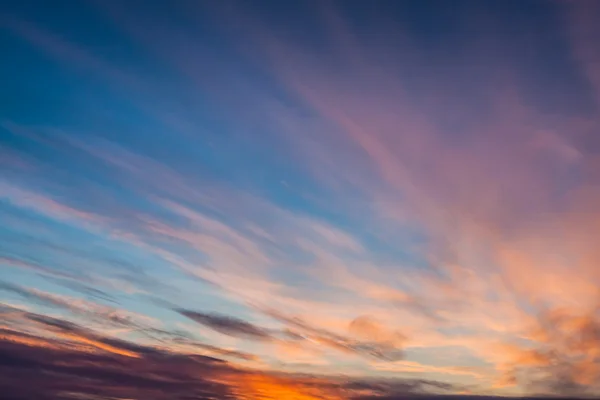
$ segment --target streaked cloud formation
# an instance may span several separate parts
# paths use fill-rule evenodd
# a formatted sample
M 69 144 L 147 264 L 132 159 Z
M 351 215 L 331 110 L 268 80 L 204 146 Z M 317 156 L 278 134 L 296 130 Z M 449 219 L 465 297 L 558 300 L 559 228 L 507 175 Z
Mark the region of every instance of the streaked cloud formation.
M 593 1 L 565 2 L 388 1 L 267 3 L 255 2 L 64 2 L 51 8 L 46 4 L 15 4 L 4 6 L 0 18 L 2 37 L 0 136 L 0 316 L 0 383 L 13 398 L 215 399 L 388 399 L 418 394 L 537 395 L 596 396 L 600 394 L 599 250 L 595 238 L 600 235 L 600 55 L 598 51 L 600 7 Z

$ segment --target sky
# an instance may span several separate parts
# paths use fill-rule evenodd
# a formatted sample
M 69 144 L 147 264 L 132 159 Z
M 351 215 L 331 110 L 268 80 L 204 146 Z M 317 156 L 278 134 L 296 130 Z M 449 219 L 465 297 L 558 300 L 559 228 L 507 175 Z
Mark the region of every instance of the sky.
M 259 400 L 388 400 L 418 396 L 600 396 L 600 99 L 600 1 L 473 0 L 213 1 L 20 0 L 0 5 L 0 390 L 12 399 Z

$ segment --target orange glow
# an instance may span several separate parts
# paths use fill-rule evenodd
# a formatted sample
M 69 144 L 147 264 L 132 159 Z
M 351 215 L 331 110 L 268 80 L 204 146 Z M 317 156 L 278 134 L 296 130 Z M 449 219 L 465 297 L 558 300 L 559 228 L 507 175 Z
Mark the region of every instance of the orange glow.
M 16 335 L 6 334 L 0 334 L 0 340 L 5 340 L 16 343 L 23 344 L 28 346 L 49 348 L 54 349 L 58 349 L 59 347 L 46 341 L 42 339 L 31 337 L 25 337 Z
M 62 333 L 59 335 L 66 339 L 71 340 L 90 345 L 105 351 L 116 354 L 134 358 L 141 358 L 137 353 L 116 347 L 106 344 L 92 339 L 72 334 Z
M 340 400 L 343 398 L 333 390 L 325 390 L 320 388 L 312 382 L 303 382 L 294 381 L 290 379 L 280 378 L 267 375 L 254 374 L 247 375 L 241 379 L 238 377 L 232 377 L 233 383 L 236 387 L 235 394 L 240 400 L 319 400 L 325 398 L 333 400 Z

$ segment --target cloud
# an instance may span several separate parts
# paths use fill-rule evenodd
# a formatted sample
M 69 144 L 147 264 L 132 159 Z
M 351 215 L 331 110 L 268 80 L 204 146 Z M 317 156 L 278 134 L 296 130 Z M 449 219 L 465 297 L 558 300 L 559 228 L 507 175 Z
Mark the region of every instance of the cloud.
M 557 393 L 565 395 L 583 395 L 594 391 L 597 387 L 597 383 L 600 376 L 600 363 L 598 359 L 600 352 L 600 318 L 597 309 L 586 312 L 556 308 L 544 310 L 529 330 L 527 336 L 530 341 L 527 347 L 517 346 L 505 348 L 510 357 L 502 368 L 505 372 L 505 377 L 512 377 L 513 384 L 522 384 L 537 392 L 546 394 Z
M 597 189 L 597 148 L 586 150 L 579 144 L 591 131 L 579 122 L 579 116 L 565 112 L 552 119 L 542 111 L 543 106 L 526 95 L 531 88 L 524 83 L 516 93 L 508 86 L 502 91 L 493 91 L 487 84 L 472 87 L 490 107 L 480 114 L 470 95 L 462 105 L 473 111 L 463 115 L 459 132 L 448 132 L 441 117 L 447 112 L 443 108 L 455 110 L 457 92 L 445 86 L 416 85 L 411 92 L 436 101 L 424 104 L 403 90 L 408 84 L 400 68 L 413 62 L 410 56 L 404 57 L 397 71 L 380 70 L 376 73 L 354 60 L 345 60 L 344 67 L 349 76 L 361 76 L 360 84 L 350 85 L 350 79 L 335 70 L 324 67 L 311 56 L 287 46 L 275 46 L 270 53 L 275 71 L 290 91 L 303 99 L 316 113 L 336 127 L 330 134 L 339 145 L 324 161 L 307 154 L 317 179 L 330 179 L 330 173 L 339 173 L 334 179 L 339 182 L 345 180 L 345 174 L 363 176 L 365 168 L 374 171 L 372 179 L 353 181 L 360 192 L 373 196 L 373 202 L 383 217 L 422 231 L 427 238 L 428 271 L 420 273 L 412 289 L 422 295 L 424 307 L 438 317 L 428 328 L 446 332 L 463 330 L 488 340 L 509 340 L 510 335 L 520 336 L 539 308 L 547 304 L 584 308 L 594 301 L 599 283 L 598 276 L 590 267 L 599 261 L 598 253 L 585 238 L 598 233 L 598 224 L 571 217 L 582 214 L 580 206 L 586 204 L 585 213 L 596 221 L 599 209 L 593 205 Z M 489 67 L 489 74 L 526 73 L 508 59 Z M 350 164 L 344 157 L 349 142 L 360 150 Z M 326 168 L 333 157 L 348 168 L 342 172 Z M 372 283 L 356 280 L 354 291 L 368 291 Z M 490 62 L 485 53 L 472 52 L 478 63 Z M 530 352 L 526 362 L 541 362 L 542 357 Z M 479 355 L 484 355 L 465 338 L 464 345 Z M 365 51 L 361 43 L 351 42 L 352 50 Z M 448 334 L 443 334 L 444 343 L 457 342 Z M 585 115 L 591 127 L 597 115 Z M 338 282 L 352 282 L 341 274 Z M 577 193 L 579 184 L 590 189 Z
M 432 399 L 442 399 L 447 397 L 438 394 L 456 390 L 453 385 L 432 381 L 418 380 L 411 380 L 400 381 L 386 380 L 360 381 L 348 383 L 348 387 L 359 388 L 370 393 L 366 395 L 359 395 L 350 398 L 354 400 L 379 399 L 389 400 L 407 398 L 428 398 L 430 395 Z M 432 394 L 437 392 L 438 395 Z
M 190 338 L 181 337 L 170 334 L 175 337 L 173 337 L 170 343 L 171 344 L 176 346 L 196 348 L 204 350 L 219 357 L 230 357 L 236 359 L 248 361 L 257 361 L 260 359 L 255 355 L 240 351 L 229 349 L 225 349 L 215 346 L 188 339 Z
M 137 358 L 128 357 L 125 353 L 113 352 L 111 356 L 83 352 L 67 349 L 56 350 L 45 347 L 32 347 L 3 340 L 0 342 L 2 357 L 2 376 L 1 380 L 5 395 L 28 399 L 68 399 L 73 394 L 107 397 L 123 397 L 139 399 L 183 399 L 192 396 L 199 398 L 217 397 L 235 399 L 229 393 L 227 387 L 211 380 L 223 368 L 222 363 L 214 359 L 145 351 L 145 357 Z
M 27 288 L 22 287 L 8 283 L 4 283 L 0 282 L 0 290 L 7 291 L 18 295 L 23 298 L 41 305 L 67 310 L 77 316 L 84 318 L 89 322 L 94 322 L 105 327 L 117 327 L 131 329 L 142 329 L 157 323 L 158 322 L 149 317 L 114 307 L 82 299 L 45 292 L 37 289 Z
M 8 30 L 59 61 L 60 67 L 91 72 L 111 89 L 89 95 L 97 85 L 86 72 L 81 87 L 74 79 L 69 114 L 86 120 L 80 124 L 67 120 L 48 126 L 3 122 L 2 163 L 6 172 L 0 184 L 2 215 L 11 216 L 0 241 L 1 262 L 35 273 L 95 299 L 98 303 L 16 285 L 2 286 L 32 307 L 43 305 L 76 318 L 77 327 L 13 310 L 9 312 L 25 328 L 56 335 L 93 353 L 112 353 L 111 357 L 145 358 L 144 351 L 82 330 L 86 324 L 179 352 L 196 350 L 242 363 L 269 362 L 279 346 L 306 350 L 314 364 L 346 372 L 438 374 L 488 384 L 521 384 L 523 390 L 576 393 L 596 390 L 596 315 L 583 312 L 594 305 L 600 281 L 597 238 L 600 233 L 598 174 L 597 111 L 582 105 L 590 95 L 569 92 L 582 79 L 597 93 L 594 10 L 586 6 L 567 16 L 572 42 L 563 43 L 563 35 L 537 34 L 560 29 L 553 20 L 554 4 L 530 14 L 517 9 L 490 19 L 469 10 L 468 18 L 442 18 L 458 28 L 457 35 L 437 36 L 446 26 L 422 36 L 413 32 L 412 22 L 430 18 L 411 9 L 389 10 L 389 16 L 407 18 L 406 27 L 391 28 L 378 21 L 367 36 L 355 31 L 334 9 L 316 17 L 323 26 L 298 32 L 329 32 L 320 52 L 293 33 L 297 17 L 282 16 L 277 25 L 240 16 L 234 30 L 244 32 L 244 52 L 251 60 L 233 58 L 222 40 L 215 52 L 187 26 L 172 26 L 167 15 L 147 19 L 121 10 L 123 20 L 151 52 L 151 65 L 109 57 L 113 54 L 138 54 L 127 38 L 96 34 L 107 46 L 77 45 L 83 35 L 55 34 L 16 17 L 5 26 Z M 170 302 L 168 307 L 211 331 L 210 344 L 155 326 L 164 312 L 137 295 L 142 291 Z M 283 326 L 270 330 L 245 320 L 214 313 L 193 311 L 191 300 L 263 311 Z M 144 308 L 155 320 L 103 304 L 108 298 Z M 282 386 L 278 379 L 259 377 L 246 383 L 257 390 Z M 461 368 L 463 361 L 488 366 L 481 375 Z M 250 341 L 260 342 L 261 355 L 249 353 Z M 269 367 L 297 360 L 284 354 Z M 126 398 L 129 390 L 111 392 L 111 396 Z M 415 364 L 414 353 L 432 362 Z M 35 79 L 57 81 L 45 72 Z M 445 360 L 440 349 L 458 354 Z M 192 19 L 211 13 L 190 12 Z M 201 110 L 209 106 L 221 109 L 214 113 Z M 197 24 L 210 31 L 213 22 Z M 494 367 L 504 380 L 495 382 Z M 230 339 L 236 346 L 219 346 Z
M 366 393 L 376 394 L 380 396 L 396 393 L 422 393 L 430 391 L 449 390 L 450 386 L 430 381 L 353 379 L 341 376 L 315 376 L 243 370 L 217 358 L 170 351 L 165 348 L 147 347 L 108 338 L 64 320 L 28 313 L 27 318 L 45 326 L 51 331 L 71 334 L 55 337 L 39 336 L 3 329 L 0 333 L 0 380 L 5 396 L 23 399 L 70 399 L 76 396 L 91 398 L 123 398 L 152 400 L 181 399 L 226 399 L 239 400 L 251 398 L 275 399 L 288 397 L 311 400 L 326 398 L 344 400 Z M 81 346 L 61 342 L 66 338 L 71 341 L 77 341 Z M 84 346 L 91 346 L 101 351 L 90 351 Z
M 369 316 L 364 315 L 356 318 L 349 324 L 349 333 L 363 340 L 370 340 L 382 343 L 388 343 L 391 345 L 400 345 L 408 339 L 401 333 L 397 331 L 389 332 L 375 319 Z
M 394 361 L 403 358 L 402 348 L 398 347 L 399 343 L 396 341 L 379 340 L 382 338 L 368 336 L 357 339 L 334 333 L 318 327 L 313 326 L 306 322 L 296 317 L 291 317 L 283 314 L 275 310 L 265 310 L 265 314 L 288 325 L 293 337 L 300 337 L 318 345 L 323 345 L 344 353 L 353 354 L 370 357 L 387 361 Z M 367 320 L 371 325 L 371 330 L 375 325 L 367 318 L 361 318 L 358 324 L 354 323 L 355 329 L 357 325 L 367 325 Z M 286 336 L 291 337 L 288 332 Z M 364 329 L 359 333 L 364 333 Z
M 272 339 L 272 337 L 267 330 L 250 323 L 237 318 L 222 315 L 214 313 L 204 313 L 188 310 L 176 310 L 181 314 L 198 323 L 206 326 L 216 331 L 227 335 L 262 341 L 267 341 Z
M 240 319 L 213 313 L 204 313 L 188 310 L 176 310 L 181 314 L 220 333 L 239 338 L 260 341 L 289 343 L 291 345 L 297 345 L 310 348 L 316 348 L 323 346 L 344 353 L 370 357 L 387 361 L 394 361 L 402 358 L 402 350 L 400 346 L 406 338 L 397 332 L 387 332 L 371 318 L 364 316 L 352 321 L 349 329 L 354 337 L 337 334 L 311 325 L 298 318 L 289 317 L 275 310 L 265 310 L 265 314 L 285 324 L 286 328 L 278 330 L 269 330 Z
M 100 351 L 121 355 L 126 357 L 137 358 L 141 357 L 140 352 L 147 351 L 151 351 L 151 349 L 118 339 L 104 337 L 86 328 L 84 328 L 73 322 L 61 319 L 33 313 L 24 313 L 24 317 L 38 327 L 41 327 L 43 331 L 51 332 L 64 340 L 85 346 L 89 346 Z

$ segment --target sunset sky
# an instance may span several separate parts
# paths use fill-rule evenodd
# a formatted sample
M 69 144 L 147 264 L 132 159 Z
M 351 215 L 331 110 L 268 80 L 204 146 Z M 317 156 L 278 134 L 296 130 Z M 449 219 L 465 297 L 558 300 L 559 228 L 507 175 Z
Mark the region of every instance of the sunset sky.
M 0 4 L 0 391 L 13 399 L 257 400 L 394 399 L 411 394 L 511 396 L 600 396 L 600 1 L 384 0 L 311 1 L 149 0 L 9 0 Z

